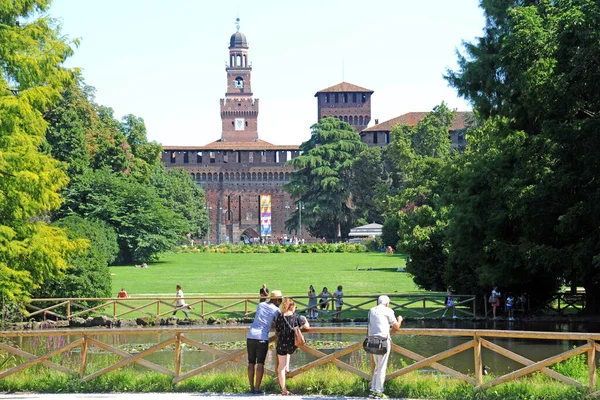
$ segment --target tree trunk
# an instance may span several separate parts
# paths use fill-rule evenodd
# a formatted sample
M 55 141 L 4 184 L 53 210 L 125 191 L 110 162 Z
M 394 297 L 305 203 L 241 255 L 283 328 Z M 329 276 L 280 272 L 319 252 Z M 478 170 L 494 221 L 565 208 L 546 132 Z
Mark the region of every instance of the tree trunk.
M 336 240 L 337 238 L 336 243 L 341 237 L 341 224 L 339 221 L 337 225 Z

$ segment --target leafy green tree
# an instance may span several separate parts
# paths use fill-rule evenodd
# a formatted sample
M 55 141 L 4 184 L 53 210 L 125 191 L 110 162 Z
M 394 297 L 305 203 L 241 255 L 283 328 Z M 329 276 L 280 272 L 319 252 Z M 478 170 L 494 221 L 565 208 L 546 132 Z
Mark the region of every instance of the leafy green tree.
M 299 200 L 304 207 L 302 214 L 303 221 L 311 232 L 318 235 L 338 238 L 342 237 L 342 226 L 346 233 L 352 221 L 350 190 L 350 182 L 352 178 L 352 167 L 357 156 L 367 147 L 349 124 L 336 118 L 329 117 L 323 119 L 312 126 L 311 138 L 300 145 L 301 155 L 287 162 L 287 164 L 296 168 L 285 188 L 294 198 Z M 287 221 L 287 226 L 293 229 L 298 219 L 298 210 L 296 210 Z
M 162 146 L 156 142 L 148 142 L 145 124 L 143 119 L 130 114 L 122 118 L 120 126 L 120 131 L 126 138 L 132 153 L 134 157 L 132 161 L 132 173 L 139 181 L 147 181 L 152 174 L 155 167 L 161 165 L 160 160 L 160 155 L 162 151 Z
M 117 233 L 120 251 L 118 261 L 122 263 L 143 262 L 156 259 L 160 253 L 170 250 L 186 232 L 187 223 L 182 216 L 166 206 L 154 187 L 137 181 L 134 177 L 113 172 L 106 168 L 101 170 L 89 170 L 72 182 L 64 192 L 65 200 L 59 216 L 65 216 L 76 214 L 88 219 L 102 220 L 114 228 Z
M 383 223 L 384 220 L 382 215 L 378 210 L 374 194 L 377 190 L 377 187 L 385 182 L 386 178 L 384 168 L 382 161 L 382 151 L 380 147 L 370 147 L 359 154 L 354 164 L 352 171 L 352 178 L 350 182 L 351 199 L 354 207 L 353 211 L 357 220 L 357 224 L 364 225 L 371 223 Z
M 62 229 L 50 226 L 45 221 L 46 214 L 60 205 L 59 191 L 67 184 L 67 178 L 61 164 L 39 150 L 44 144 L 46 124 L 42 116 L 44 112 L 58 100 L 61 87 L 71 80 L 71 73 L 62 67 L 63 62 L 72 54 L 72 49 L 52 20 L 39 16 L 38 12 L 47 11 L 50 1 L 38 0 L 3 2 L 0 9 L 0 292 L 6 300 L 17 301 L 27 297 L 34 288 L 44 284 L 47 280 L 64 273 L 69 256 L 86 244 L 82 241 L 70 241 Z
M 52 278 L 34 292 L 34 296 L 40 298 L 75 297 L 79 298 L 100 297 L 109 297 L 111 293 L 111 278 L 108 266 L 116 259 L 119 249 L 117 242 L 117 235 L 113 228 L 101 221 L 87 220 L 79 216 L 73 215 L 57 221 L 55 225 L 66 229 L 70 239 L 84 239 L 88 241 L 89 247 L 74 254 L 68 260 L 69 267 L 65 276 Z M 97 304 L 88 302 L 89 307 Z
M 390 161 L 389 166 L 392 177 L 385 199 L 386 215 L 386 232 L 390 227 L 397 226 L 396 243 L 387 243 L 394 238 L 390 233 L 386 234 L 386 243 L 396 247 L 400 251 L 408 254 L 411 260 L 407 262 L 407 271 L 413 275 L 415 283 L 428 290 L 442 290 L 445 286 L 445 269 L 447 261 L 447 250 L 445 242 L 445 232 L 448 222 L 448 210 L 441 200 L 446 186 L 445 171 L 457 155 L 453 150 L 449 135 L 449 129 L 454 119 L 455 113 L 443 103 L 436 107 L 414 126 L 400 125 L 391 129 L 392 141 L 385 153 Z
M 161 166 L 156 166 L 150 182 L 155 187 L 160 198 L 162 198 L 166 208 L 172 210 L 183 219 L 185 233 L 189 233 L 194 237 L 202 237 L 206 234 L 208 227 L 208 219 L 205 207 L 205 195 L 203 190 L 191 177 L 191 175 L 182 168 L 174 168 L 167 171 Z
M 598 56 L 600 52 L 600 5 L 592 0 L 512 1 L 489 0 L 482 4 L 488 20 L 484 35 L 477 43 L 466 45 L 466 55 L 459 58 L 459 71 L 449 71 L 448 80 L 462 95 L 471 100 L 483 118 L 502 116 L 486 125 L 487 131 L 481 132 L 473 149 L 472 162 L 458 175 L 464 177 L 474 173 L 469 167 L 475 163 L 480 169 L 483 192 L 472 193 L 471 183 L 456 181 L 457 192 L 471 192 L 481 211 L 476 219 L 494 222 L 495 229 L 480 229 L 472 233 L 482 235 L 483 246 L 479 248 L 469 245 L 453 246 L 453 264 L 457 269 L 464 268 L 467 260 L 488 259 L 478 276 L 481 285 L 494 281 L 511 282 L 514 270 L 521 272 L 519 283 L 534 283 L 537 300 L 544 301 L 562 284 L 586 287 L 588 312 L 600 312 L 600 275 L 599 271 L 600 215 L 596 202 L 600 197 L 600 163 L 597 153 L 600 140 L 597 134 L 600 104 Z M 472 230 L 463 223 L 453 227 L 452 243 L 468 236 Z M 469 218 L 469 212 L 461 206 L 456 212 L 459 218 Z M 487 154 L 494 162 L 483 159 Z

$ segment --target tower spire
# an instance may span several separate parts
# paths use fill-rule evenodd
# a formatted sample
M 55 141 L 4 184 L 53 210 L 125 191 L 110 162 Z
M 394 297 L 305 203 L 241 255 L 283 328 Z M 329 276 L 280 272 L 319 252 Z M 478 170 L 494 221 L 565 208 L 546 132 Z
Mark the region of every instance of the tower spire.
M 240 28 L 240 20 L 239 15 L 236 19 L 236 24 L 237 32 L 239 32 Z

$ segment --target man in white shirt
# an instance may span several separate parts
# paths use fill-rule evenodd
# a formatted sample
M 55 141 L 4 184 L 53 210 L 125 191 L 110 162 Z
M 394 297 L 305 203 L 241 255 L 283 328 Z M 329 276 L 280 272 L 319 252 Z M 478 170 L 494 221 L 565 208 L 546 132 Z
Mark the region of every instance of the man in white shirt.
M 268 350 L 268 336 L 274 320 L 280 313 L 279 307 L 282 301 L 282 292 L 274 289 L 271 293 L 271 298 L 270 302 L 260 302 L 257 308 L 254 320 L 249 330 L 247 337 L 248 367 L 248 376 L 250 387 L 251 394 L 265 394 L 260 388 L 264 372 L 264 364 Z
M 394 312 L 389 306 L 390 302 L 389 296 L 381 295 L 378 299 L 378 305 L 370 309 L 369 313 L 368 332 L 368 336 L 377 336 L 388 340 L 387 350 L 386 354 L 380 355 L 372 355 L 375 363 L 375 367 L 373 377 L 371 383 L 371 389 L 370 398 L 388 398 L 384 393 L 384 387 L 387 365 L 391 349 L 391 341 L 390 330 L 399 330 L 403 319 L 401 316 L 395 317 Z

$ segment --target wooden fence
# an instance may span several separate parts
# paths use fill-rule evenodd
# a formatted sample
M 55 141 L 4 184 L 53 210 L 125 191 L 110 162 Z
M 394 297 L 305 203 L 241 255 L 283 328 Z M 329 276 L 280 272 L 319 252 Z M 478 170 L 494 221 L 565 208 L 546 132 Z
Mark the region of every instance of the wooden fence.
M 212 370 L 225 364 L 246 365 L 246 349 L 224 351 L 216 347 L 214 342 L 203 342 L 191 339 L 189 335 L 206 333 L 219 334 L 231 333 L 246 334 L 248 327 L 203 326 L 184 328 L 180 327 L 132 329 L 74 329 L 26 331 L 0 331 L 0 351 L 16 356 L 13 364 L 0 371 L 0 380 L 32 366 L 39 365 L 68 374 L 78 375 L 81 381 L 85 382 L 118 369 L 135 363 L 155 371 L 172 377 L 172 383 L 177 384 L 189 378 Z M 429 356 L 423 356 L 408 348 L 393 343 L 392 351 L 415 361 L 395 371 L 388 371 L 386 381 L 396 378 L 427 367 L 474 386 L 475 390 L 482 390 L 538 372 L 546 375 L 568 385 L 587 388 L 591 396 L 599 396 L 600 392 L 596 390 L 596 351 L 600 349 L 600 334 L 581 333 L 515 331 L 440 329 L 409 329 L 398 330 L 394 335 L 403 336 L 431 336 L 465 338 L 466 342 Z M 331 364 L 367 380 L 371 379 L 370 374 L 342 360 L 343 356 L 362 351 L 360 340 L 355 342 L 342 341 L 345 335 L 365 335 L 365 328 L 347 327 L 318 327 L 310 329 L 307 343 L 299 349 L 317 358 L 290 371 L 288 375 L 291 379 L 321 365 Z M 531 360 L 493 342 L 497 338 L 511 338 L 534 341 L 547 340 L 564 340 L 580 342 L 577 347 L 538 361 Z M 504 375 L 484 378 L 483 371 L 482 352 L 484 348 L 524 365 L 518 369 Z M 586 385 L 547 367 L 583 353 L 587 353 L 587 362 L 589 373 Z M 117 334 L 121 337 L 142 334 L 157 334 L 157 343 L 142 351 L 138 349 L 130 353 L 112 344 Z M 184 372 L 182 362 L 183 344 L 188 348 L 194 348 L 212 355 L 211 361 Z M 444 360 L 473 348 L 473 367 L 468 369 L 473 374 L 466 374 L 439 363 Z M 109 352 L 120 357 L 119 361 L 88 374 L 89 353 L 99 351 Z M 25 337 L 54 338 L 52 347 L 44 348 L 45 354 L 24 351 L 17 342 Z M 313 345 L 324 334 L 335 334 L 339 345 L 329 354 Z M 149 361 L 144 358 L 168 347 L 172 350 L 171 369 L 164 365 Z M 50 359 L 64 353 L 79 359 L 74 363 L 75 371 Z M 265 374 L 277 376 L 271 365 L 265 365 Z M 58 342 L 57 337 L 68 338 Z M 269 341 L 277 340 L 273 334 Z M 106 337 L 110 339 L 102 341 L 99 337 Z M 326 339 L 331 343 L 330 335 Z
M 27 312 L 23 317 L 63 320 L 70 320 L 74 318 L 101 315 L 112 318 L 127 318 L 138 316 L 153 318 L 166 318 L 176 311 L 173 304 L 176 298 L 168 297 L 139 297 L 137 298 L 46 298 L 32 299 L 26 306 Z M 214 296 L 195 297 L 191 296 L 184 299 L 193 308 L 187 311 L 189 315 L 200 318 L 215 317 L 253 317 L 260 297 Z M 343 296 L 344 303 L 341 311 L 336 311 L 335 299 L 328 299 L 329 310 L 321 310 L 319 306 L 309 307 L 307 296 L 292 296 L 298 305 L 297 309 L 299 313 L 307 313 L 310 308 L 318 309 L 320 318 L 332 319 L 366 317 L 368 310 L 377 304 L 377 295 L 362 295 L 360 296 Z M 389 296 L 391 300 L 390 307 L 404 316 L 423 318 L 441 316 L 445 309 L 445 295 L 425 295 L 397 294 Z M 476 318 L 476 295 L 454 295 L 456 316 Z M 88 306 L 89 301 L 95 306 Z

